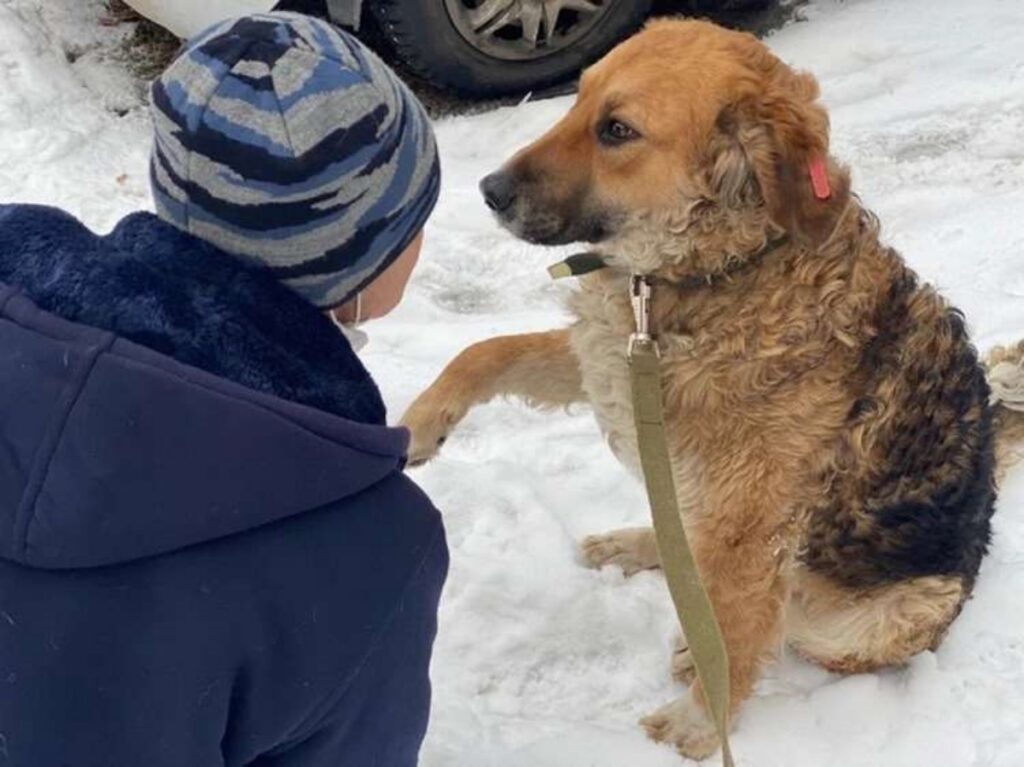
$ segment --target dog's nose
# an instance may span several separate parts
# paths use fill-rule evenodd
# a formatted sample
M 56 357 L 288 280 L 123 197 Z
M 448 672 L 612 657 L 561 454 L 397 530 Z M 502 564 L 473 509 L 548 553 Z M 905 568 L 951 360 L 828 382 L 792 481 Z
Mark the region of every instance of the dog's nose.
M 516 199 L 515 185 L 509 173 L 499 171 L 486 176 L 480 183 L 480 189 L 489 208 L 496 213 L 501 213 L 508 209 Z

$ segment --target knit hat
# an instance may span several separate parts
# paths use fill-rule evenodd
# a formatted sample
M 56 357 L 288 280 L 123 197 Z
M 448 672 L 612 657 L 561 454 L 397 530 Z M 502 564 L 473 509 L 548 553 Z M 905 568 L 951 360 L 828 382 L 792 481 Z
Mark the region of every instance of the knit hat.
M 386 65 L 354 38 L 323 21 L 293 13 L 267 13 L 224 22 L 195 37 L 151 88 L 155 139 L 150 178 L 159 217 L 225 251 L 269 267 L 278 278 L 319 307 L 330 308 L 345 302 L 377 277 L 420 232 L 437 200 L 441 172 L 430 122 L 416 98 Z

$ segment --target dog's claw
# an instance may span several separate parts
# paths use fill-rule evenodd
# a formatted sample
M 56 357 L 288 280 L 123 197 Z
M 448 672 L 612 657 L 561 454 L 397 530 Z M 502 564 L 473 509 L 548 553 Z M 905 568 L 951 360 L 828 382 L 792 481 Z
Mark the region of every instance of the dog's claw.
M 696 678 L 696 670 L 694 661 L 690 650 L 684 636 L 679 636 L 676 641 L 671 662 L 672 677 L 679 682 L 688 686 L 693 684 Z

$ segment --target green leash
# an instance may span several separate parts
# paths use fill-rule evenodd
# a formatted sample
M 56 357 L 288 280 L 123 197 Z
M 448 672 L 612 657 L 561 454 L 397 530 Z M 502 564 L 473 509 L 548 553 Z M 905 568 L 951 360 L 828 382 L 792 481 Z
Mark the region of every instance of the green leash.
M 726 648 L 712 605 L 702 581 L 681 518 L 665 427 L 662 398 L 660 357 L 657 344 L 649 332 L 651 286 L 645 277 L 634 275 L 631 279 L 631 297 L 638 328 L 629 341 L 628 358 L 631 376 L 634 417 L 640 459 L 650 505 L 662 568 L 702 686 L 706 703 L 720 739 L 724 767 L 735 767 L 728 739 L 730 706 L 729 663 Z
M 656 341 L 649 331 L 651 284 L 646 276 L 632 275 L 630 288 L 632 304 L 636 321 L 636 331 L 630 337 L 628 348 L 634 415 L 640 460 L 651 510 L 661 564 L 704 694 L 705 701 L 720 740 L 724 767 L 734 767 L 728 736 L 730 707 L 729 662 L 723 638 L 712 605 L 702 581 L 681 518 L 665 427 L 662 397 L 660 355 Z M 603 260 L 592 254 L 580 254 L 548 269 L 552 277 L 579 276 L 604 267 Z

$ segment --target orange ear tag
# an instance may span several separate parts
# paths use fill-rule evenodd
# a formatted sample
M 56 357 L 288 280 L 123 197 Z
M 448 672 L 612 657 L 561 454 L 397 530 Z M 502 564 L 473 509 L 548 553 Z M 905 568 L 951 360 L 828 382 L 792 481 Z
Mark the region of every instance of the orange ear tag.
M 831 191 L 825 161 L 821 156 L 817 156 L 809 162 L 809 172 L 814 193 L 817 199 L 822 200 L 828 200 L 831 196 Z

